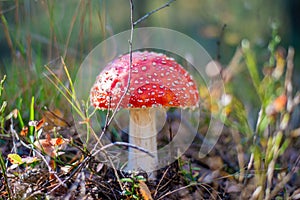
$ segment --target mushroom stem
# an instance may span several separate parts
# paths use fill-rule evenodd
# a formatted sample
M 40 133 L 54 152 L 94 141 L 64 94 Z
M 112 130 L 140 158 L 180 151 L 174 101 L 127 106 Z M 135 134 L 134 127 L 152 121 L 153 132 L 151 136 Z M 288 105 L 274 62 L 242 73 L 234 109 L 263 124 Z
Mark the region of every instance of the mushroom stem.
M 128 164 L 128 170 L 142 170 L 147 172 L 151 172 L 155 170 L 157 165 L 158 160 L 157 153 L 157 141 L 156 134 L 157 136 L 156 123 L 156 109 L 152 108 L 142 108 L 140 109 L 131 109 L 130 112 L 129 138 L 129 143 L 136 145 L 145 149 L 155 157 L 152 157 L 138 150 L 131 148 L 129 149 Z

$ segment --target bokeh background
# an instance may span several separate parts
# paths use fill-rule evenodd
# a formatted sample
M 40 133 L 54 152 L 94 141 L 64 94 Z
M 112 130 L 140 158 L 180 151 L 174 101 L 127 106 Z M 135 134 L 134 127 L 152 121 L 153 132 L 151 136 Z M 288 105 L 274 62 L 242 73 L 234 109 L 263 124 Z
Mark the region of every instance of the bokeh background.
M 44 76 L 45 70 L 44 65 L 50 66 L 64 80 L 60 58 L 63 57 L 72 77 L 76 76 L 76 71 L 87 54 L 99 43 L 109 37 L 130 28 L 130 6 L 128 0 L 66 0 L 62 1 L 56 0 L 0 0 L 1 21 L 0 30 L 0 76 L 7 75 L 4 94 L 10 106 L 19 106 L 21 101 L 25 104 L 29 104 L 31 97 L 35 95 L 37 104 L 59 106 L 64 102 L 58 93 Z M 243 39 L 249 40 L 259 59 L 262 69 L 269 55 L 268 44 L 272 37 L 272 32 L 277 32 L 281 39 L 280 45 L 284 47 L 293 46 L 296 50 L 295 68 L 298 74 L 300 43 L 299 36 L 300 32 L 298 23 L 300 2 L 296 0 L 226 0 L 177 0 L 168 7 L 156 13 L 138 25 L 138 27 L 145 27 L 149 26 L 169 28 L 179 31 L 189 36 L 197 41 L 208 51 L 212 58 L 219 60 L 222 65 L 226 67 Z M 160 0 L 135 0 L 134 18 L 136 20 L 167 2 Z M 247 69 L 240 71 L 242 77 L 247 76 Z M 300 81 L 295 74 L 294 81 L 300 85 Z M 251 86 L 239 85 L 246 88 Z M 246 90 L 240 88 L 241 92 Z

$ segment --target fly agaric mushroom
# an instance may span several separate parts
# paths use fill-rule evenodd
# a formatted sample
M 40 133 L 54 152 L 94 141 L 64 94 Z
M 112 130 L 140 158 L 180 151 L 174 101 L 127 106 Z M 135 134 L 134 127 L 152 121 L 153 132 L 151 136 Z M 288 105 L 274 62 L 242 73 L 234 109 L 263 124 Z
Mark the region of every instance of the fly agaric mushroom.
M 178 107 L 185 108 L 198 106 L 199 97 L 196 84 L 189 73 L 179 64 L 172 58 L 160 53 L 146 52 L 132 52 L 132 61 L 131 76 L 129 75 L 130 59 L 130 54 L 123 55 L 114 60 L 106 66 L 102 72 L 98 75 L 90 93 L 90 98 L 91 104 L 96 108 L 103 109 L 115 109 L 123 94 L 128 91 L 120 104 L 120 108 L 124 108 L 128 109 L 130 114 L 129 129 L 129 143 L 144 148 L 154 156 L 152 157 L 138 150 L 130 148 L 129 151 L 127 169 L 132 170 L 154 171 L 156 169 L 158 162 L 156 134 L 157 134 L 156 125 L 156 111 L 168 107 Z M 129 77 L 130 77 L 130 84 L 127 91 Z

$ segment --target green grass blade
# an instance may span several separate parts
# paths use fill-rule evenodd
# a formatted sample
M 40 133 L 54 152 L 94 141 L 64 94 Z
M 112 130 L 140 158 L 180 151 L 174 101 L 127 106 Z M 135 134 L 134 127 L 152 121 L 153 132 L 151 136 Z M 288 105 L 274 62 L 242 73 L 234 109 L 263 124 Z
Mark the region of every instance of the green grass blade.
M 6 75 L 4 75 L 0 83 L 0 98 L 2 96 L 2 92 L 4 88 L 3 86 L 4 82 L 6 79 Z
M 258 95 L 261 97 L 260 94 L 259 90 L 260 82 L 259 74 L 257 69 L 256 60 L 255 54 L 251 51 L 249 41 L 247 40 L 243 40 L 242 42 L 242 46 L 244 54 L 245 61 L 249 72 L 254 86 Z
M 18 110 L 17 116 L 20 124 L 20 128 L 23 129 L 24 125 L 24 122 L 21 114 L 22 102 L 23 101 L 21 97 L 18 102 L 17 108 Z
M 34 121 L 34 103 L 35 99 L 34 101 L 34 95 L 31 100 L 30 108 L 29 119 L 30 121 Z M 34 139 L 34 128 L 33 126 L 29 126 L 29 138 L 32 143 L 33 143 Z
M 83 113 L 80 108 L 81 107 L 77 107 L 74 103 L 74 101 L 68 97 L 65 93 L 59 86 L 59 85 L 54 82 L 55 81 L 50 78 L 51 77 L 46 76 L 46 77 L 56 88 L 64 97 L 70 104 L 75 111 L 79 114 L 82 119 L 85 119 L 85 117 Z M 62 85 L 63 89 L 67 92 L 69 96 L 71 96 L 70 92 L 63 84 L 59 84 Z M 54 76 L 57 78 L 55 75 Z

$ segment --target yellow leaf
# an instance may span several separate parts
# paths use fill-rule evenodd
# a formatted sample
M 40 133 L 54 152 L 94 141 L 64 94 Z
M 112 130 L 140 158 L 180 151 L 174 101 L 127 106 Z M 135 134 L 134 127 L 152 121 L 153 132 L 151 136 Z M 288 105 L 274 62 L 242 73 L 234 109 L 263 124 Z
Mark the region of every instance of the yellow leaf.
M 8 154 L 8 158 L 9 160 L 12 164 L 16 164 L 19 165 L 23 163 L 22 158 L 17 154 Z

